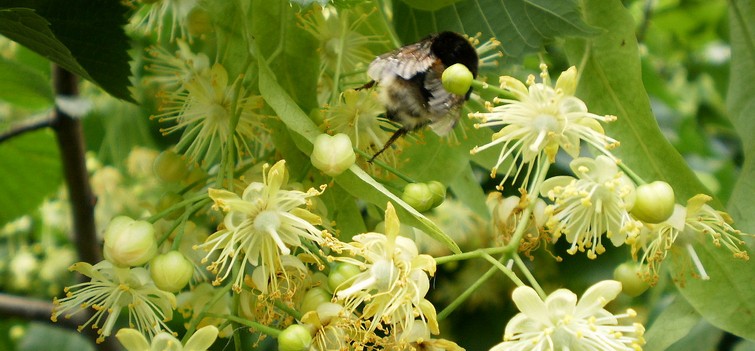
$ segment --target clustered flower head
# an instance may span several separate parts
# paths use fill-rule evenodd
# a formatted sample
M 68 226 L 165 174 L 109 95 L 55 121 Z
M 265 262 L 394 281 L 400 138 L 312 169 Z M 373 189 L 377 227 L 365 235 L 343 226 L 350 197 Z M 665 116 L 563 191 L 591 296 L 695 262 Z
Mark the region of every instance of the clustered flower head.
M 699 194 L 688 200 L 686 207 L 678 204 L 675 206 L 673 214 L 664 222 L 657 224 L 645 224 L 641 234 L 634 240 L 628 241 L 632 246 L 632 254 L 644 265 L 643 278 L 653 284 L 657 282 L 661 264 L 665 259 L 670 251 L 676 248 L 682 248 L 692 261 L 700 278 L 705 280 L 709 278 L 692 245 L 693 243 L 706 241 L 706 237 L 710 239 L 715 247 L 724 247 L 733 253 L 734 257 L 745 261 L 749 260 L 749 255 L 743 248 L 746 244 L 740 237 L 744 234 L 732 227 L 732 220 L 727 213 L 715 210 L 706 203 L 713 199 L 705 194 Z M 642 256 L 637 255 L 641 250 Z
M 241 84 L 242 76 L 238 77 L 231 83 L 227 72 L 223 65 L 216 63 L 211 68 L 208 74 L 196 74 L 183 84 L 185 89 L 163 91 L 163 102 L 160 108 L 160 113 L 154 116 L 161 122 L 170 122 L 176 124 L 161 130 L 164 135 L 183 130 L 183 134 L 176 148 L 185 154 L 190 161 L 206 166 L 214 165 L 231 146 L 237 155 L 259 156 L 267 143 L 267 139 L 261 115 L 256 112 L 263 106 L 263 99 L 259 96 L 250 94 Z
M 617 141 L 605 135 L 602 127 L 599 122 L 611 122 L 617 118 L 613 115 L 601 116 L 589 112 L 584 102 L 574 96 L 577 83 L 577 72 L 574 66 L 561 74 L 554 87 L 550 86 L 550 79 L 546 66 L 541 64 L 541 83 L 535 83 L 535 77 L 530 75 L 527 81 L 527 86 L 517 79 L 507 76 L 501 77 L 501 87 L 512 94 L 513 98 L 494 100 L 502 105 L 492 107 L 489 112 L 479 113 L 471 113 L 470 117 L 477 118 L 482 121 L 474 127 L 504 127 L 493 134 L 491 143 L 473 148 L 472 154 L 502 144 L 497 163 L 493 168 L 491 176 L 495 178 L 498 168 L 507 160 L 520 160 L 519 168 L 513 161 L 506 171 L 499 188 L 510 176 L 513 183 L 524 170 L 524 163 L 528 164 L 524 182 L 525 186 L 533 168 L 543 162 L 554 163 L 557 152 L 561 149 L 574 158 L 579 157 L 581 142 L 591 145 L 604 154 L 609 154 L 608 150 L 618 145 Z
M 314 226 L 321 223 L 321 218 L 301 206 L 308 205 L 308 199 L 321 193 L 313 188 L 305 192 L 296 190 L 286 190 L 288 176 L 283 159 L 274 165 L 263 176 L 263 182 L 253 182 L 248 185 L 241 196 L 223 189 L 209 189 L 209 195 L 215 203 L 214 207 L 225 212 L 224 220 L 218 231 L 213 234 L 202 244 L 194 248 L 209 251 L 203 261 L 209 260 L 215 250 L 220 250 L 219 256 L 206 268 L 217 276 L 213 284 L 218 285 L 231 274 L 232 268 L 237 260 L 243 263 L 233 285 L 235 291 L 240 291 L 243 282 L 246 262 L 265 271 L 273 286 L 277 286 L 277 273 L 282 266 L 281 256 L 292 254 L 292 249 L 299 249 L 309 254 L 308 243 L 320 244 L 323 240 L 322 231 Z
M 91 308 L 95 312 L 83 325 L 79 326 L 79 331 L 91 324 L 93 328 L 99 328 L 98 332 L 100 336 L 96 341 L 101 342 L 111 334 L 117 320 L 123 309 L 127 309 L 129 325 L 143 333 L 153 336 L 162 330 L 171 330 L 165 323 L 172 319 L 173 310 L 176 306 L 176 300 L 173 294 L 158 289 L 152 282 L 146 269 L 140 267 L 132 268 L 126 267 L 120 268 L 107 261 L 102 261 L 93 266 L 84 262 L 80 262 L 73 265 L 69 268 L 91 279 L 87 282 L 81 283 L 65 288 L 66 297 L 54 300 L 55 307 L 51 319 L 55 322 L 61 315 L 67 318 Z
M 622 320 L 636 316 L 635 312 L 629 308 L 625 313 L 615 315 L 603 308 L 621 292 L 621 283 L 610 280 L 599 282 L 586 290 L 580 299 L 568 289 L 558 289 L 543 300 L 531 287 L 521 286 L 515 289 L 511 297 L 521 312 L 511 319 L 505 329 L 503 342 L 493 347 L 490 351 L 526 351 L 573 350 L 596 351 L 612 350 L 623 351 L 636 351 L 642 349 L 644 328 L 641 324 L 635 323 L 630 325 L 620 324 Z
M 426 322 L 431 332 L 438 334 L 438 328 L 434 306 L 424 298 L 430 288 L 428 275 L 432 276 L 435 271 L 435 261 L 431 256 L 418 253 L 416 245 L 412 240 L 399 235 L 400 225 L 392 204 L 388 203 L 385 213 L 385 234 L 372 232 L 354 236 L 352 243 L 335 243 L 334 250 L 347 253 L 352 257 L 346 256 L 332 257 L 332 259 L 360 267 L 361 272 L 348 279 L 337 290 L 336 295 L 337 301 L 342 301 L 345 309 L 355 314 L 358 307 L 362 306 L 361 319 L 366 322 L 365 341 L 376 340 L 375 330 L 386 330 L 388 335 L 395 338 L 410 331 L 417 317 Z
M 542 183 L 541 194 L 555 203 L 547 207 L 546 212 L 549 218 L 546 224 L 552 231 L 555 239 L 563 234 L 571 245 L 569 254 L 587 250 L 589 258 L 593 259 L 606 250 L 601 241 L 604 232 L 615 247 L 625 243 L 626 239 L 638 235 L 641 226 L 640 222 L 632 218 L 629 214 L 634 202 L 635 184 L 618 169 L 616 162 L 609 157 L 601 155 L 595 159 L 585 158 L 574 159 L 571 163 L 571 167 L 576 177 L 566 176 L 553 177 Z

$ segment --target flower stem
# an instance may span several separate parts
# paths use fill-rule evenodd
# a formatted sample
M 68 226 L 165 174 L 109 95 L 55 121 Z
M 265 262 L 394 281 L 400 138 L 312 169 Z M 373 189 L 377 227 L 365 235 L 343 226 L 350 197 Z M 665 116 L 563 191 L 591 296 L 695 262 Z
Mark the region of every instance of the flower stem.
M 453 301 L 437 315 L 437 320 L 442 320 L 445 318 L 467 299 L 480 286 L 491 277 L 497 271 L 497 267 L 491 267 L 476 281 L 468 288 L 463 292 Z
M 255 329 L 255 330 L 270 336 L 277 337 L 281 332 L 281 330 L 274 328 L 266 326 L 266 325 L 251 321 L 236 316 L 211 313 L 207 313 L 203 316 L 209 317 L 226 319 L 235 323 L 251 328 Z M 234 333 L 234 335 L 238 335 L 238 333 Z
M 509 250 L 505 247 L 495 247 L 491 248 L 485 248 L 459 254 L 454 254 L 435 258 L 436 265 L 440 265 L 451 262 L 483 257 L 483 255 L 493 255 L 507 252 Z
M 514 254 L 513 259 L 517 266 L 522 272 L 525 276 L 531 285 L 536 291 L 540 297 L 544 300 L 547 296 L 547 295 L 537 281 L 528 268 L 524 263 L 521 258 L 518 254 Z
M 535 180 L 530 186 L 528 193 L 521 196 L 528 196 L 528 205 L 521 214 L 521 219 L 518 223 L 514 233 L 512 236 L 510 242 L 504 247 L 510 252 L 516 252 L 519 246 L 522 237 L 530 224 L 532 213 L 536 204 L 535 200 L 539 193 L 539 189 L 544 180 L 551 163 L 547 161 L 542 163 L 542 166 L 536 172 L 534 176 Z
M 478 90 L 483 91 L 488 91 L 493 93 L 500 97 L 511 98 L 516 98 L 513 94 L 508 91 L 497 86 L 491 85 L 488 83 L 476 79 L 472 81 L 472 87 Z
M 510 258 L 507 265 L 503 265 L 502 262 L 505 259 L 510 255 L 506 255 L 499 260 L 494 260 L 496 259 L 489 255 L 483 255 L 483 258 L 492 264 L 496 268 L 506 275 L 510 279 L 518 286 L 525 286 L 524 282 L 516 276 L 516 275 L 513 271 L 509 266 L 511 262 Z M 516 254 L 514 257 L 518 257 Z
M 646 181 L 629 168 L 626 164 L 622 162 L 618 162 L 618 165 L 624 173 L 632 179 L 637 185 L 641 185 L 646 184 Z
M 294 309 L 293 309 L 285 304 L 280 300 L 275 300 L 274 303 L 275 306 L 283 311 L 293 317 L 297 320 L 300 320 L 302 317 L 302 313 Z
M 230 291 L 232 284 L 229 283 L 225 285 L 218 289 L 214 296 L 210 299 L 209 303 L 205 304 L 200 312 L 200 313 L 194 315 L 190 322 L 182 341 L 184 345 L 188 340 L 194 333 L 198 325 L 202 319 L 209 315 L 213 315 L 212 313 L 208 312 L 212 307 Z M 222 318 L 226 318 L 224 315 Z

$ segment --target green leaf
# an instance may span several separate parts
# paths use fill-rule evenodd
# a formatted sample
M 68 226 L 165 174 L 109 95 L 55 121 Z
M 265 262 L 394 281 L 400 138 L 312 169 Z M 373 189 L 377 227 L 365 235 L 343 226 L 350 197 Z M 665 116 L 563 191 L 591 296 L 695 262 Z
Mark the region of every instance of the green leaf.
M 653 322 L 645 334 L 646 343 L 642 349 L 646 351 L 663 351 L 676 342 L 689 334 L 690 330 L 701 321 L 701 317 L 689 303 L 685 299 L 678 297 L 668 306 L 663 311 Z
M 322 196 L 323 200 L 328 204 L 328 209 L 333 212 L 328 214 L 336 221 L 337 227 L 340 231 L 338 238 L 343 241 L 350 241 L 353 236 L 367 231 L 360 209 L 357 205 L 356 198 L 347 193 L 344 189 L 337 184 L 335 184 L 327 189 Z
M 687 336 L 670 346 L 666 351 L 677 351 L 700 350 L 718 350 L 724 333 L 719 329 L 714 327 L 704 320 L 700 320 L 700 322 L 691 330 Z
M 0 57 L 0 77 L 4 77 L 0 81 L 0 99 L 20 107 L 37 110 L 46 108 L 52 106 L 54 100 L 51 86 L 49 80 L 40 73 L 18 62 L 10 61 Z
M 397 213 L 402 222 L 417 227 L 448 247 L 454 252 L 460 252 L 456 243 L 435 224 L 391 192 L 354 164 L 350 169 L 335 178 L 336 183 L 353 196 L 374 204 L 383 209 L 389 200 L 395 204 Z M 293 138 L 299 137 L 304 141 L 297 145 L 302 152 L 309 155 L 312 150 L 312 143 L 315 137 L 321 132 L 279 84 L 270 68 L 262 57 L 258 57 L 259 71 L 259 83 L 260 93 L 268 104 L 291 131 L 296 134 Z
M 733 351 L 755 351 L 755 341 L 741 340 L 733 349 Z
M 663 136 L 652 113 L 648 96 L 643 87 L 638 45 L 635 37 L 633 20 L 627 10 L 617 1 L 600 2 L 594 6 L 584 5 L 585 19 L 590 24 L 604 29 L 603 34 L 590 39 L 572 39 L 567 41 L 567 51 L 571 62 L 584 62 L 584 67 L 578 67 L 580 76 L 577 95 L 585 101 L 590 111 L 594 113 L 616 115 L 619 120 L 605 125 L 606 133 L 621 142 L 621 146 L 611 151 L 646 181 L 663 180 L 674 186 L 678 202 L 683 203 L 696 194 L 707 192 L 681 156 Z
M 44 198 L 57 191 L 61 183 L 61 168 L 58 151 L 53 133 L 47 129 L 24 134 L 0 143 L 0 177 L 4 185 L 0 188 L 0 225 L 30 212 L 38 207 Z
M 742 142 L 744 158 L 740 175 L 733 190 L 728 206 L 730 213 L 735 220 L 736 225 L 742 230 L 749 233 L 755 233 L 755 217 L 753 213 L 752 197 L 755 193 L 755 148 L 755 119 L 752 114 L 755 109 L 755 86 L 751 83 L 755 81 L 755 23 L 750 19 L 755 18 L 755 7 L 751 1 L 732 1 L 729 11 L 730 17 L 730 32 L 732 56 L 730 77 L 727 100 L 727 107 L 729 111 L 729 117 Z
M 423 11 L 408 6 L 405 2 L 394 1 L 395 24 L 396 30 L 406 43 L 415 42 L 431 33 L 450 30 L 471 35 L 482 32 L 483 38 L 495 37 L 503 43 L 503 51 L 509 56 L 515 59 L 527 54 L 539 51 L 545 43 L 557 37 L 572 36 L 587 36 L 596 34 L 595 30 L 584 23 L 580 17 L 577 1 L 559 0 L 461 0 L 446 7 L 433 11 Z
M 480 186 L 478 181 L 475 176 L 470 164 L 467 164 L 462 171 L 460 175 L 451 182 L 449 186 L 456 198 L 468 207 L 482 219 L 489 220 L 491 216 L 490 211 L 486 204 L 487 197 Z
M 77 332 L 41 323 L 31 323 L 24 336 L 18 346 L 18 351 L 32 351 L 52 349 L 59 351 L 94 351 L 95 349 L 91 342 Z
M 126 9 L 121 2 L 113 0 L 69 0 L 65 1 L 49 0 L 0 0 L 0 33 L 25 46 L 74 73 L 97 84 L 113 96 L 133 103 L 128 87 L 130 71 L 128 50 L 129 42 L 123 28 L 127 20 L 125 15 Z
M 614 153 L 626 164 L 647 181 L 664 180 L 672 185 L 677 195 L 677 202 L 684 204 L 694 194 L 707 192 L 678 153 L 662 135 L 651 112 L 649 100 L 641 80 L 639 52 L 631 16 L 619 1 L 587 0 L 583 6 L 585 19 L 589 24 L 604 29 L 603 34 L 590 39 L 569 39 L 567 50 L 571 62 L 583 62 L 578 90 L 578 94 L 593 113 L 618 115 L 619 120 L 606 126 L 607 133 L 623 143 Z M 742 262 L 734 259 L 729 251 L 723 248 L 716 248 L 708 241 L 693 245 L 712 279 L 708 281 L 688 279 L 685 286 L 677 285 L 681 293 L 704 318 L 717 327 L 738 335 L 755 338 L 755 330 L 750 327 L 755 324 L 755 289 L 751 289 L 755 276 L 752 262 Z M 669 259 L 674 277 L 689 273 L 690 267 L 681 249 L 673 251 Z
M 319 64 L 317 49 L 317 41 L 306 31 L 301 27 L 295 13 L 289 4 L 281 1 L 254 1 L 252 9 L 253 19 L 251 20 L 252 30 L 263 56 L 269 59 L 271 68 L 278 80 L 279 84 L 305 112 L 314 108 L 318 108 L 316 89 Z
M 703 237 L 694 247 L 696 252 L 710 279 L 706 280 L 691 278 L 677 284 L 681 293 L 698 312 L 709 322 L 717 327 L 739 336 L 755 340 L 755 331 L 752 327 L 755 323 L 755 290 L 752 285 L 755 280 L 755 262 L 735 259 L 731 253 L 725 247 L 715 247 L 708 237 Z M 669 262 L 675 275 L 686 273 L 693 269 L 687 257 L 673 259 Z

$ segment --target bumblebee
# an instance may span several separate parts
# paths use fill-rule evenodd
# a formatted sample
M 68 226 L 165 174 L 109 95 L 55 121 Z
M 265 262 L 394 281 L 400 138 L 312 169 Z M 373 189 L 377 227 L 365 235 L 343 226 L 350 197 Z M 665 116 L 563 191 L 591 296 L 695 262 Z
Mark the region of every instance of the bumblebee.
M 370 64 L 367 73 L 372 80 L 361 88 L 368 88 L 377 84 L 380 90 L 379 98 L 386 108 L 386 118 L 401 125 L 381 149 L 369 160 L 371 162 L 401 136 L 429 125 L 434 132 L 442 136 L 450 132 L 459 119 L 461 106 L 469 97 L 472 91 L 472 87 L 462 96 L 447 91 L 443 86 L 441 77 L 446 68 L 457 63 L 464 64 L 476 78 L 478 70 L 479 59 L 475 49 L 465 37 L 454 32 L 447 31 L 428 36 L 420 41 L 379 56 Z

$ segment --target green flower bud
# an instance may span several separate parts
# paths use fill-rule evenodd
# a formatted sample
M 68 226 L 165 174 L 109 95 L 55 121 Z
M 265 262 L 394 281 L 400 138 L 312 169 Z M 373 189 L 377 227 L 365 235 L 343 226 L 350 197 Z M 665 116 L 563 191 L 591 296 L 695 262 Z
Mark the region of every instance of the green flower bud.
M 472 72 L 464 65 L 460 63 L 456 63 L 445 69 L 441 78 L 443 86 L 448 92 L 458 95 L 466 95 L 469 90 L 474 78 Z
M 432 204 L 431 208 L 434 208 L 442 204 L 445 199 L 446 195 L 446 188 L 444 184 L 437 181 L 431 181 L 427 183 L 429 188 L 432 195 Z
M 340 133 L 333 136 L 326 134 L 321 134 L 317 136 L 314 142 L 314 147 L 310 158 L 313 165 L 318 169 L 330 176 L 337 176 L 354 164 L 356 158 L 350 138 L 345 134 Z
M 192 264 L 184 255 L 177 251 L 170 251 L 166 253 L 155 257 L 151 260 L 149 269 L 151 277 L 157 287 L 162 290 L 175 293 L 179 291 L 188 284 L 192 277 L 194 269 Z
M 673 189 L 668 183 L 661 181 L 656 181 L 651 183 L 638 186 L 636 190 L 636 197 L 634 205 L 631 212 L 636 218 L 647 223 L 659 223 L 664 221 L 670 217 L 674 211 L 675 201 L 675 197 Z
M 303 314 L 307 312 L 316 310 L 318 306 L 324 303 L 331 302 L 332 296 L 325 288 L 321 287 L 315 287 L 310 289 L 305 293 L 301 306 L 301 313 Z
M 158 178 L 165 182 L 176 182 L 184 178 L 188 171 L 188 166 L 185 160 L 178 154 L 171 150 L 167 150 L 160 153 L 156 158 L 153 165 L 153 171 Z
M 632 297 L 638 296 L 646 291 L 650 287 L 649 283 L 640 277 L 641 269 L 639 264 L 632 262 L 626 262 L 616 267 L 613 273 L 614 279 L 622 283 L 622 292 Z
M 192 9 L 187 16 L 187 20 L 186 25 L 188 30 L 190 34 L 194 36 L 198 36 L 212 32 L 212 20 L 210 15 L 207 10 L 198 6 Z
M 431 209 L 434 202 L 433 194 L 427 183 L 410 183 L 405 186 L 401 199 L 418 211 L 423 212 Z
M 131 218 L 124 216 L 119 216 L 112 219 L 105 230 L 103 252 L 106 259 L 118 267 L 139 266 L 145 264 L 157 254 L 157 244 L 155 236 L 155 229 L 151 223 L 144 221 L 137 221 Z
M 307 328 L 299 324 L 295 324 L 289 326 L 280 333 L 278 337 L 278 351 L 305 351 L 309 350 L 312 340 L 312 336 Z
M 156 211 L 160 213 L 170 208 L 176 204 L 184 200 L 182 196 L 177 193 L 172 191 L 168 191 L 160 197 L 156 205 Z M 163 218 L 170 220 L 177 219 L 184 211 L 184 207 L 179 207 L 166 214 Z
M 359 267 L 346 263 L 338 263 L 330 272 L 328 276 L 328 285 L 331 290 L 335 292 L 337 288 L 347 281 L 361 272 Z

